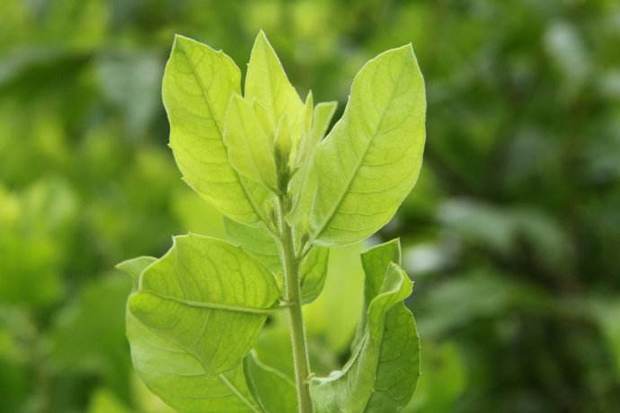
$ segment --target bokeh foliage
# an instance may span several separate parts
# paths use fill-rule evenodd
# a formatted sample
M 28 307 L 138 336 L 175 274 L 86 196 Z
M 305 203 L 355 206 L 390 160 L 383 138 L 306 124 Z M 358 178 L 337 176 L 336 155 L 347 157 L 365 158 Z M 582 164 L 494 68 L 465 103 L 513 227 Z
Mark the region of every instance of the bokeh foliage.
M 222 218 L 181 183 L 167 146 L 168 128 L 160 98 L 162 70 L 174 33 L 182 33 L 226 50 L 240 65 L 246 62 L 254 36 L 260 27 L 269 34 L 295 84 L 312 89 L 317 101 L 338 100 L 342 111 L 353 75 L 367 59 L 386 49 L 412 41 L 428 86 L 427 150 L 420 182 L 396 218 L 375 240 L 402 235 L 406 266 L 416 282 L 416 296 L 409 304 L 415 310 L 424 343 L 424 372 L 411 408 L 415 412 L 614 412 L 620 409 L 620 180 L 620 6 L 614 0 L 486 0 L 456 1 L 251 0 L 231 2 L 192 0 L 10 0 L 0 2 L 0 323 L 0 412 L 165 412 L 132 373 L 124 334 L 123 305 L 131 283 L 112 268 L 118 261 L 141 254 L 160 255 L 170 244 L 169 234 L 191 231 L 224 236 Z M 349 247 L 333 255 L 325 294 L 307 310 L 314 367 L 325 372 L 345 360 L 361 304 L 347 295 L 358 297 L 361 287 L 360 246 Z M 259 345 L 280 346 L 281 324 L 275 319 Z

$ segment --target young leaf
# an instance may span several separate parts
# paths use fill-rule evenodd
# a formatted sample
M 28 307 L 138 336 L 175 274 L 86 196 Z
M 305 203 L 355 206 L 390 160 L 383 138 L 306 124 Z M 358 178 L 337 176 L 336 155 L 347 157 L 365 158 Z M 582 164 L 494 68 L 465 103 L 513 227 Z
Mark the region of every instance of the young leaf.
M 226 117 L 224 141 L 228 149 L 231 164 L 241 174 L 264 185 L 274 192 L 278 190 L 278 182 L 274 152 L 273 137 L 263 130 L 256 115 L 255 106 L 252 102 L 236 94 L 232 99 Z
M 314 150 L 325 134 L 337 107 L 337 102 L 323 102 L 316 105 L 311 118 L 311 125 L 309 128 L 309 132 L 304 137 L 301 144 L 300 151 L 298 152 L 296 165 L 299 166 L 303 165 L 306 161 L 312 157 Z
M 328 268 L 329 254 L 329 248 L 315 246 L 311 249 L 303 260 L 300 267 L 302 303 L 307 304 L 313 302 L 320 294 L 324 287 Z
M 176 36 L 171 55 L 166 66 L 163 82 L 163 99 L 170 123 L 170 145 L 185 181 L 199 194 L 208 200 L 225 215 L 236 221 L 252 224 L 264 219 L 263 203 L 267 196 L 267 191 L 241 177 L 230 164 L 228 151 L 223 141 L 225 115 L 232 96 L 240 93 L 240 71 L 233 61 L 223 52 L 213 50 L 208 46 L 182 36 Z
M 379 276 L 383 275 L 391 262 L 396 263 L 400 265 L 401 261 L 401 251 L 399 239 L 394 239 L 378 245 L 362 253 L 362 265 L 366 274 L 365 281 L 364 290 L 365 308 L 367 308 L 373 298 L 378 295 L 383 283 L 383 276 Z
M 304 307 L 304 319 L 308 335 L 317 337 L 326 344 L 335 352 L 341 353 L 350 349 L 351 340 L 355 333 L 363 306 L 364 273 L 360 258 L 361 244 L 354 244 L 347 246 L 330 249 L 329 263 L 323 293 L 313 302 Z
M 243 248 L 245 252 L 251 255 L 272 272 L 280 276 L 282 272 L 282 268 L 277 244 L 272 235 L 262 226 L 252 226 L 244 225 L 224 217 L 224 224 L 228 238 L 233 243 L 237 244 Z
M 294 384 L 291 379 L 281 372 L 268 366 L 258 359 L 256 354 L 253 352 L 248 355 L 244 361 L 244 367 L 247 381 L 252 393 L 264 411 L 268 413 L 276 413 L 293 412 L 297 411 L 296 391 Z
M 224 223 L 231 242 L 236 243 L 265 266 L 281 280 L 282 268 L 278 246 L 272 235 L 262 227 L 253 227 L 241 224 L 225 218 Z M 299 272 L 301 287 L 302 301 L 305 305 L 315 300 L 323 289 L 328 268 L 329 248 L 313 246 L 301 262 Z
M 117 269 L 124 272 L 129 275 L 132 279 L 133 283 L 133 291 L 137 290 L 139 286 L 139 279 L 140 275 L 144 269 L 157 260 L 156 258 L 148 256 L 142 256 L 138 257 L 124 261 L 116 265 Z
M 294 119 L 304 106 L 295 89 L 291 84 L 277 55 L 262 30 L 257 36 L 251 54 L 245 84 L 245 98 L 254 99 L 265 109 L 273 131 L 281 118 L 285 115 L 290 119 Z
M 309 132 L 304 137 L 301 143 L 296 162 L 295 167 L 299 169 L 292 179 L 290 185 L 293 202 L 293 207 L 287 218 L 291 223 L 295 224 L 299 236 L 307 231 L 308 224 L 307 219 L 308 212 L 312 206 L 312 202 L 316 188 L 316 178 L 312 171 L 312 160 L 314 155 L 315 149 L 325 134 L 328 128 L 337 106 L 337 102 L 324 102 L 319 104 L 315 107 L 312 119 L 312 124 Z
M 174 246 L 160 259 L 141 272 L 139 290 L 129 297 L 128 308 L 137 319 L 156 334 L 164 339 L 177 344 L 198 359 L 209 374 L 217 374 L 228 370 L 237 365 L 252 347 L 269 311 L 279 298 L 279 291 L 272 275 L 261 265 L 238 248 L 223 241 L 196 235 L 175 237 Z
M 364 255 L 366 276 L 369 280 L 366 287 L 380 285 L 379 289 L 366 295 L 370 300 L 366 309 L 366 319 L 363 331 L 355 346 L 353 356 L 341 371 L 333 372 L 329 377 L 314 379 L 312 383 L 312 393 L 317 413 L 338 411 L 345 412 L 396 412 L 402 409 L 412 396 L 419 373 L 419 342 L 413 317 L 402 301 L 412 292 L 412 283 L 399 266 L 391 261 L 394 256 L 393 244 L 379 246 Z
M 412 47 L 408 45 L 382 53 L 364 66 L 353 81 L 350 98 L 343 116 L 317 149 L 314 161 L 314 167 L 318 183 L 310 218 L 310 228 L 311 238 L 321 245 L 334 245 L 350 243 L 364 239 L 378 230 L 390 220 L 399 206 L 415 184 L 421 165 L 425 134 L 425 96 L 423 80 Z

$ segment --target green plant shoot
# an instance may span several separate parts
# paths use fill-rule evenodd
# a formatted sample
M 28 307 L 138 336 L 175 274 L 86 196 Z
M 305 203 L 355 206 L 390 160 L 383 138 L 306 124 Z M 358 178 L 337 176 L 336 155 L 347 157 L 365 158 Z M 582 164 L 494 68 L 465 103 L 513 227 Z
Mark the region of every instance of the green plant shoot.
M 134 289 L 128 299 L 126 321 L 133 362 L 140 377 L 154 393 L 179 412 L 256 412 L 273 413 L 398 412 L 413 396 L 419 372 L 419 341 L 414 318 L 403 302 L 411 293 L 413 284 L 400 266 L 400 247 L 398 239 L 374 247 L 361 255 L 365 276 L 364 309 L 348 362 L 340 369 L 323 378 L 313 374 L 301 306 L 316 299 L 323 289 L 331 248 L 364 240 L 386 225 L 415 184 L 421 167 L 425 136 L 425 85 L 411 45 L 389 50 L 368 61 L 354 78 L 345 112 L 327 134 L 337 103 L 315 103 L 310 92 L 303 101 L 290 82 L 272 46 L 261 31 L 253 46 L 243 88 L 240 69 L 227 54 L 185 37 L 176 36 L 163 78 L 163 99 L 170 124 L 170 146 L 186 183 L 224 215 L 231 242 L 194 234 L 176 236 L 171 248 L 162 258 L 140 257 L 118 265 L 134 279 Z M 279 312 L 287 315 L 294 369 L 292 377 L 265 363 L 253 349 L 267 319 Z

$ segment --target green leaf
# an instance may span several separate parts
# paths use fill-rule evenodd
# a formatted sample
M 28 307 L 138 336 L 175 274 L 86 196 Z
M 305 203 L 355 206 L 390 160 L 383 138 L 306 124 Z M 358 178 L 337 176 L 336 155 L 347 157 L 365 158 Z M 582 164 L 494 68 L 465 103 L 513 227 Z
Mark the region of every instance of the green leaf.
M 151 264 L 144 260 L 136 261 L 146 264 L 141 270 L 138 265 L 124 265 L 135 273 L 142 273 L 139 292 L 130 296 L 127 315 L 127 330 L 134 366 L 148 387 L 169 405 L 182 412 L 261 412 L 245 382 L 242 359 L 253 344 L 255 336 L 267 317 L 261 311 L 272 307 L 279 295 L 272 276 L 249 256 L 226 242 L 196 235 L 175 237 L 175 245 L 164 257 Z
M 273 273 L 281 276 L 282 270 L 278 247 L 274 238 L 263 226 L 259 226 L 255 227 L 241 224 L 232 220 L 224 218 L 224 224 L 228 238 L 232 242 L 242 247 L 244 251 L 251 255 L 259 261 Z
M 163 83 L 163 99 L 170 123 L 170 144 L 177 163 L 185 181 L 199 194 L 210 202 L 225 215 L 236 221 L 252 224 L 264 219 L 263 204 L 268 195 L 265 190 L 239 176 L 230 163 L 228 151 L 223 141 L 225 115 L 232 96 L 240 93 L 240 71 L 233 61 L 223 52 L 214 50 L 208 46 L 182 36 L 176 35 L 171 55 L 166 66 Z
M 142 256 L 138 257 L 124 261 L 116 265 L 117 269 L 124 272 L 129 275 L 132 279 L 133 283 L 133 289 L 137 290 L 139 286 L 139 278 L 143 270 L 158 259 L 147 256 Z
M 317 105 L 314 110 L 310 131 L 304 137 L 301 143 L 299 151 L 297 155 L 296 165 L 299 169 L 291 180 L 290 186 L 293 202 L 293 207 L 287 218 L 295 227 L 298 237 L 307 232 L 308 222 L 308 216 L 307 211 L 311 210 L 317 183 L 316 176 L 311 167 L 316 147 L 326 133 L 337 106 L 337 102 L 324 102 Z
M 310 218 L 310 233 L 315 242 L 328 246 L 355 242 L 366 238 L 378 230 L 390 220 L 415 183 L 419 174 L 425 138 L 425 94 L 423 80 L 411 44 L 381 54 L 367 63 L 353 80 L 350 98 L 343 116 L 317 149 L 314 164 L 318 183 Z
M 447 413 L 454 412 L 458 404 L 459 399 L 467 387 L 468 379 L 464 361 L 456 345 L 450 341 L 439 344 L 425 340 L 423 364 L 422 369 L 424 373 L 420 378 L 414 397 L 403 411 L 409 413 Z
M 362 258 L 367 278 L 366 289 L 380 284 L 380 289 L 367 291 L 367 297 L 371 299 L 366 308 L 365 324 L 356 344 L 351 358 L 341 371 L 333 372 L 327 378 L 315 378 L 312 383 L 312 391 L 316 412 L 396 412 L 401 410 L 411 398 L 419 375 L 419 341 L 412 313 L 405 307 L 403 301 L 412 292 L 412 283 L 402 269 L 393 262 L 398 246 L 394 242 L 378 246 L 365 253 Z
M 128 302 L 129 308 L 138 319 L 158 334 L 178 343 L 200 359 L 213 374 L 235 367 L 251 348 L 269 312 L 279 298 L 279 291 L 272 275 L 261 265 L 240 249 L 220 240 L 192 234 L 175 238 L 173 247 L 159 260 L 145 269 L 141 276 L 139 290 L 131 295 Z M 221 353 L 221 345 L 226 347 L 226 354 Z
M 295 89 L 291 84 L 277 55 L 264 33 L 261 30 L 257 36 L 251 52 L 245 84 L 245 98 L 254 99 L 266 110 L 273 131 L 285 114 L 289 119 L 294 119 L 303 109 L 304 105 Z
M 231 164 L 241 175 L 263 184 L 274 192 L 278 190 L 278 182 L 274 152 L 273 137 L 267 133 L 260 124 L 255 111 L 255 103 L 236 94 L 232 99 L 226 117 L 224 141 L 228 149 Z
M 130 411 L 121 401 L 117 399 L 113 393 L 106 389 L 103 388 L 96 391 L 91 399 L 88 410 L 88 413 L 130 413 Z
M 212 375 L 200 360 L 185 348 L 177 343 L 160 337 L 138 320 L 132 313 L 127 313 L 127 334 L 131 347 L 133 365 L 148 388 L 156 394 L 166 403 L 180 412 L 201 413 L 206 411 L 229 412 L 260 412 L 245 381 L 241 364 L 234 368 L 223 373 Z
M 313 247 L 304 258 L 300 266 L 300 275 L 302 302 L 305 304 L 310 303 L 316 299 L 323 290 L 328 270 L 329 252 L 329 248 L 319 247 Z
M 308 133 L 304 135 L 298 156 L 297 166 L 303 165 L 306 161 L 312 157 L 314 150 L 324 136 L 328 128 L 337 107 L 337 102 L 333 101 L 334 102 L 323 102 L 316 105 L 311 118 L 311 125 Z
M 276 242 L 272 235 L 263 227 L 253 227 L 241 224 L 228 219 L 224 219 L 225 226 L 231 241 L 239 245 L 249 254 L 258 260 L 281 280 L 282 274 L 282 266 L 280 260 L 279 250 Z M 323 247 L 313 246 L 303 259 L 300 266 L 300 280 L 303 303 L 309 303 L 315 300 L 323 289 L 328 269 L 329 249 Z
M 328 271 L 323 292 L 314 302 L 304 306 L 304 318 L 308 335 L 326 343 L 336 352 L 342 352 L 347 350 L 354 335 L 363 305 L 363 292 L 364 274 L 360 259 L 361 244 L 355 244 L 347 246 L 330 249 Z
M 401 251 L 399 239 L 393 239 L 393 240 L 383 243 L 369 249 L 362 254 L 362 265 L 366 274 L 364 286 L 365 309 L 370 303 L 379 293 L 383 283 L 383 277 L 374 274 L 383 274 L 391 262 L 396 263 L 400 265 L 401 261 Z M 374 275 L 369 277 L 368 273 Z
M 103 277 L 92 280 L 82 288 L 74 299 L 54 315 L 52 325 L 47 329 L 46 344 L 46 354 L 47 366 L 56 371 L 61 371 L 68 376 L 87 375 L 113 391 L 118 395 L 125 398 L 129 397 L 128 393 L 130 362 L 125 335 L 125 315 L 124 304 L 131 289 L 131 279 L 110 272 Z
M 268 366 L 258 359 L 255 353 L 250 353 L 244 361 L 244 367 L 247 381 L 253 395 L 265 412 L 272 413 L 294 412 L 297 411 L 296 389 L 294 384 L 291 379 L 281 372 Z

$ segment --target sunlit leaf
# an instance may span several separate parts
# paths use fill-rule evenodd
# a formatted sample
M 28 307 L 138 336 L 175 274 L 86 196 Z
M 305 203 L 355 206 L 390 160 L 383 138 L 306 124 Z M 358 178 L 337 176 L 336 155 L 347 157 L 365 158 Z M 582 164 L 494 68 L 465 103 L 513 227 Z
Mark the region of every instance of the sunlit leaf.
M 425 138 L 425 114 L 426 106 L 424 84 L 412 47 L 408 45 L 385 52 L 368 62 L 360 71 L 353 81 L 350 98 L 343 116 L 317 149 L 314 166 L 318 181 L 317 189 L 310 217 L 310 230 L 312 238 L 318 243 L 325 245 L 337 245 L 359 241 L 371 235 L 389 221 L 414 185 L 420 170 Z
M 221 51 L 216 51 L 206 45 L 182 36 L 177 36 L 164 74 L 163 89 L 163 97 L 170 124 L 170 145 L 173 151 L 178 165 L 187 183 L 202 196 L 209 200 L 221 212 L 232 219 L 246 223 L 255 223 L 261 220 L 263 203 L 266 197 L 264 191 L 249 182 L 245 182 L 231 166 L 227 149 L 223 141 L 225 115 L 231 98 L 235 93 L 240 94 L 240 71 L 234 62 Z
M 312 393 L 316 412 L 392 412 L 401 410 L 409 401 L 413 395 L 419 374 L 419 341 L 413 316 L 403 303 L 412 290 L 412 283 L 402 269 L 392 261 L 398 256 L 399 246 L 393 242 L 378 246 L 363 255 L 364 268 L 367 276 L 367 296 L 370 300 L 366 307 L 365 323 L 356 343 L 351 358 L 342 370 L 333 372 L 326 378 L 317 378 L 312 380 Z M 377 290 L 374 286 L 381 286 Z
M 147 386 L 170 405 L 182 411 L 257 411 L 257 407 L 247 387 L 243 373 L 242 360 L 253 345 L 269 311 L 279 298 L 279 291 L 272 275 L 252 258 L 237 248 L 223 241 L 195 235 L 175 237 L 175 244 L 166 255 L 141 271 L 139 290 L 131 295 L 128 302 L 127 327 L 134 365 Z M 135 274 L 140 270 L 132 265 L 131 270 Z

